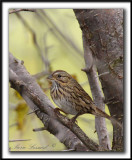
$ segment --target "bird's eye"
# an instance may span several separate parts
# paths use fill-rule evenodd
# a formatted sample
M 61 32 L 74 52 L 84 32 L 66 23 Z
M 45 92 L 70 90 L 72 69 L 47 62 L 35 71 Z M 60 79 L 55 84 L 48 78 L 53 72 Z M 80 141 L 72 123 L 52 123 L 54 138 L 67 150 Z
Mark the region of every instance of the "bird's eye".
M 58 74 L 58 78 L 62 77 L 60 76 L 62 75 Z

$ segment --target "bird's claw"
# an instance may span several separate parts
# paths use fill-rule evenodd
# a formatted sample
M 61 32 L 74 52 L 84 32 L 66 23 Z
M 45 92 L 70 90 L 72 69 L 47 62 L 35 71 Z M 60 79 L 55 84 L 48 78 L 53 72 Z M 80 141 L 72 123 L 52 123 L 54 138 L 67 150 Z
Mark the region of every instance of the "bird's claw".
M 55 108 L 54 111 L 56 114 L 60 113 L 61 110 L 59 108 Z
M 68 123 L 69 128 L 73 128 L 72 127 L 75 122 L 77 122 L 77 121 L 74 117 L 70 119 Z

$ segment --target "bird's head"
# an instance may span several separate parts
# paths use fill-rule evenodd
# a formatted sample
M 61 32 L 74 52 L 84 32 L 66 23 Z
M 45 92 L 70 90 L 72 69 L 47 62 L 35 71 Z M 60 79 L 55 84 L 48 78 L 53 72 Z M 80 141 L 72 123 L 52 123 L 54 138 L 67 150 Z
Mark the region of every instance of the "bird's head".
M 48 81 L 49 81 L 53 84 L 54 83 L 58 83 L 63 85 L 69 83 L 71 81 L 72 77 L 72 76 L 65 71 L 61 70 L 57 70 L 52 73 L 52 74 L 47 77 Z

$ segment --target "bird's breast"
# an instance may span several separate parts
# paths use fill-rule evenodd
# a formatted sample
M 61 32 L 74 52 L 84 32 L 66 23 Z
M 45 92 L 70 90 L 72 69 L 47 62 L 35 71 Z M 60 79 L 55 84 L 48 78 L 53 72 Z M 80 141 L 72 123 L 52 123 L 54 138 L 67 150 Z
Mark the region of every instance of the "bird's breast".
M 55 99 L 53 98 L 54 103 L 66 113 L 69 114 L 76 115 L 77 113 L 77 112 L 74 108 L 72 104 L 73 103 L 71 103 L 67 100 L 64 98 L 59 99 Z

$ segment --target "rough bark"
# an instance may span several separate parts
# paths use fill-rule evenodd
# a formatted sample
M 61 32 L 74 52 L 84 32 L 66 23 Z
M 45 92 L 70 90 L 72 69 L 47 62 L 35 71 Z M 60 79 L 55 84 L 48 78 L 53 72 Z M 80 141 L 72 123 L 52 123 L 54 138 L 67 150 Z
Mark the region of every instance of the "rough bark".
M 94 60 L 94 65 L 96 65 L 99 76 L 100 81 L 102 85 L 102 89 L 105 97 L 105 102 L 108 106 L 110 111 L 111 116 L 112 116 L 119 121 L 123 123 L 123 9 L 74 9 L 74 11 L 78 21 L 83 34 L 84 35 L 85 35 L 87 45 L 88 45 L 92 53 L 92 56 Z M 113 126 L 113 142 L 112 149 L 118 151 L 123 151 L 123 131 L 119 128 L 117 126 Z
M 9 80 L 12 88 L 16 89 L 19 92 L 31 109 L 35 110 L 35 112 L 38 117 L 42 122 L 47 130 L 54 135 L 69 149 L 73 149 L 76 151 L 99 151 L 100 149 L 98 145 L 93 141 L 89 138 L 86 135 L 75 123 L 70 130 L 68 126 L 69 120 L 69 119 L 63 115 L 61 114 L 56 115 L 54 111 L 54 105 L 53 105 L 37 83 L 36 84 L 35 78 L 30 75 L 26 70 L 23 64 L 24 62 L 17 59 L 11 54 L 9 54 Z

